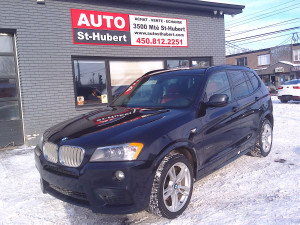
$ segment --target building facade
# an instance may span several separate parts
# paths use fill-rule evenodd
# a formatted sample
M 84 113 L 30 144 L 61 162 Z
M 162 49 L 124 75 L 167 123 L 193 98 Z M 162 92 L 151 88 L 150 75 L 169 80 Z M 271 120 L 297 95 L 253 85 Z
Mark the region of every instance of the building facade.
M 194 0 L 184 1 L 177 1 L 143 0 L 139 1 L 125 0 L 63 0 L 1 0 L 0 15 L 0 147 L 24 144 L 36 144 L 39 137 L 46 128 L 62 121 L 87 112 L 109 103 L 131 83 L 145 72 L 158 69 L 185 66 L 202 66 L 225 64 L 225 57 L 224 14 L 237 14 L 242 12 L 243 6 L 198 1 Z
M 271 48 L 231 55 L 226 55 L 226 64 L 246 66 L 252 69 L 254 69 L 266 84 L 271 83 L 278 87 L 286 81 L 294 79 L 300 79 L 300 44 L 292 44 L 288 45 L 278 46 Z

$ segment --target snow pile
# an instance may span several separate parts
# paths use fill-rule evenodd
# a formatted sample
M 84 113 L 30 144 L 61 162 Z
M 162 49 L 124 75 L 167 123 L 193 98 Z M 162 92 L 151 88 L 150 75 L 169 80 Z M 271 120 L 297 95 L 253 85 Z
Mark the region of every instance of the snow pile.
M 43 195 L 40 190 L 39 183 L 39 174 L 35 168 L 32 148 L 21 148 L 10 151 L 0 151 L 0 224 L 135 224 L 265 224 L 300 224 L 300 140 L 299 136 L 300 114 L 300 103 L 293 102 L 286 104 L 282 104 L 273 96 L 275 121 L 273 149 L 267 158 L 256 158 L 248 156 L 244 156 L 201 180 L 195 183 L 193 195 L 190 205 L 180 217 L 174 220 L 169 220 L 153 216 L 145 212 L 129 215 L 110 215 L 94 214 L 87 209 L 67 204 L 48 195 Z

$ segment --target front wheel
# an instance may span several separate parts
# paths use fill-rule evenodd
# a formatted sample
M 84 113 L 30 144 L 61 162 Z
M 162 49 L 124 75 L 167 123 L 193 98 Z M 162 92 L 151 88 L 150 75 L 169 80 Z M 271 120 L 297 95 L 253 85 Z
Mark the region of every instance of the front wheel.
M 251 150 L 250 153 L 250 155 L 257 157 L 265 157 L 270 153 L 272 145 L 273 137 L 273 131 L 272 126 L 269 120 L 265 118 L 262 122 L 259 131 L 259 135 L 255 145 Z
M 169 155 L 165 157 L 157 169 L 153 184 L 148 211 L 159 216 L 162 216 L 171 219 L 175 218 L 181 214 L 185 210 L 189 203 L 192 193 L 194 180 L 193 179 L 193 170 L 191 165 L 188 159 L 182 154 L 175 153 Z

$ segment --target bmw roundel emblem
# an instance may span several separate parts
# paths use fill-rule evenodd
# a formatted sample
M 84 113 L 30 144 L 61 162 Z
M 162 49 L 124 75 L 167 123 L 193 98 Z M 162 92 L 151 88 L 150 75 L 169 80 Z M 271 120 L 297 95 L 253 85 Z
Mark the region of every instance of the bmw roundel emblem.
M 64 141 L 69 140 L 67 139 L 69 138 L 65 137 L 61 139 L 63 140 L 61 141 Z

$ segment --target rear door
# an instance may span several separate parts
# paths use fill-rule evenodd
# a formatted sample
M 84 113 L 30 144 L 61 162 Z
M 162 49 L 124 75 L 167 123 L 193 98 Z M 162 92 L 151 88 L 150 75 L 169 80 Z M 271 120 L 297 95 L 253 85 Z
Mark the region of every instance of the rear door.
M 259 124 L 260 117 L 259 112 L 261 96 L 262 95 L 259 89 L 259 85 L 260 85 L 259 81 L 255 75 L 251 72 L 244 72 L 241 70 L 233 70 L 228 72 L 232 85 L 233 94 L 233 98 L 238 102 L 239 108 L 237 113 L 237 117 L 239 121 L 240 125 L 240 132 L 239 136 L 238 145 L 240 147 L 240 151 L 242 151 L 253 145 L 255 143 L 252 143 L 254 139 L 253 138 L 257 132 Z M 249 142 L 250 139 L 252 142 Z
M 216 107 L 214 108 L 210 107 L 206 109 L 205 115 L 199 118 L 201 121 L 201 129 L 199 133 L 201 133 L 202 137 L 196 144 L 198 151 L 198 155 L 200 160 L 200 166 L 205 168 L 205 173 L 208 172 L 217 166 L 216 163 L 219 164 L 226 159 L 225 155 L 232 151 L 237 138 L 239 134 L 239 123 L 236 117 L 236 111 L 239 107 L 238 102 L 233 99 L 232 98 L 231 90 L 229 82 L 228 77 L 225 71 L 221 71 L 213 74 L 209 77 L 206 88 L 205 93 L 205 97 L 204 102 L 208 101 L 211 96 L 215 94 L 227 94 L 229 98 L 229 104 L 223 107 Z

